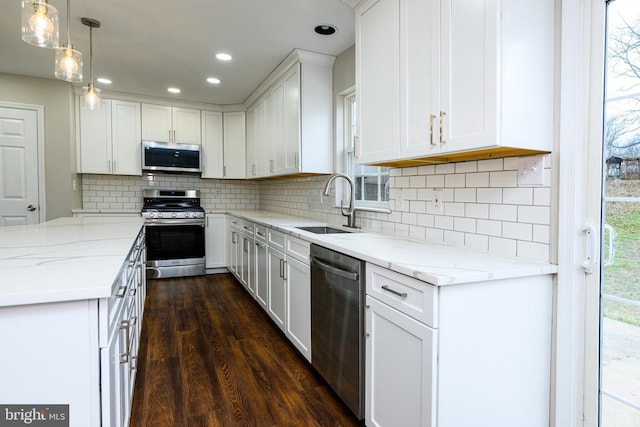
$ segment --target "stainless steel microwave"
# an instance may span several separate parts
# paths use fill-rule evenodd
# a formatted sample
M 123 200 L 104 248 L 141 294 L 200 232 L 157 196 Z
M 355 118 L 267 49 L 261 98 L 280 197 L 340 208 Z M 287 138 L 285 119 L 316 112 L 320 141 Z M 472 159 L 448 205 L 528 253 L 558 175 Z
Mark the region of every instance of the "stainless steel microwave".
M 161 171 L 176 172 L 201 173 L 201 145 L 149 141 L 142 141 L 142 170 L 149 171 Z

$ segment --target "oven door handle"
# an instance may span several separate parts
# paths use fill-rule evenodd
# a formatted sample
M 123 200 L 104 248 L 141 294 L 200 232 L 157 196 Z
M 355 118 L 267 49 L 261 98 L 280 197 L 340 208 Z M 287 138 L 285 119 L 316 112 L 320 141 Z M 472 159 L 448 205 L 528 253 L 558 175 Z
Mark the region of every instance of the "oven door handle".
M 355 281 L 359 280 L 359 274 L 354 272 L 349 271 L 334 267 L 314 257 L 311 257 L 311 262 L 312 266 L 315 266 L 327 272 L 349 280 Z
M 151 222 L 145 222 L 145 227 L 160 227 L 167 226 L 186 225 L 203 226 L 204 228 L 205 223 L 205 219 L 199 220 L 184 220 L 177 219 L 173 220 L 163 220 Z

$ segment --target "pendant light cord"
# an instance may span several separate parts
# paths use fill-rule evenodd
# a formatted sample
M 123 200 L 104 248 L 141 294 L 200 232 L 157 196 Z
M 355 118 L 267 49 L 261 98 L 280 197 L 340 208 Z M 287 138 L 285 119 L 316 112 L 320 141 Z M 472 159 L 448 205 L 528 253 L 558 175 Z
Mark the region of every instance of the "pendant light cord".
M 67 47 L 71 48 L 70 33 L 70 0 L 67 0 Z
M 93 85 L 93 49 L 92 36 L 93 26 L 90 26 L 90 84 Z

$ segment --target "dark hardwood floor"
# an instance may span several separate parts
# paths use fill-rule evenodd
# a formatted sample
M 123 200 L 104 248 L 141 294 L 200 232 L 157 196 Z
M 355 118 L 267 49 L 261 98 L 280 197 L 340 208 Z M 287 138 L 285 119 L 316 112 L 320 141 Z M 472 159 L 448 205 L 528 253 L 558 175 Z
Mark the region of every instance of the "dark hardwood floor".
M 230 274 L 149 281 L 130 427 L 165 426 L 356 426 L 362 425 L 276 327 L 265 313 Z

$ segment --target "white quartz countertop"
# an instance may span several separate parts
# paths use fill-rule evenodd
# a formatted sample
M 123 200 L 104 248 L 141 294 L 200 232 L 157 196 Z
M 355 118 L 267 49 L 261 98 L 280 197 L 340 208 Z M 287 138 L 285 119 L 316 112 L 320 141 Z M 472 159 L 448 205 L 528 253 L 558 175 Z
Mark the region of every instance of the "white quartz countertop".
M 231 211 L 230 214 L 249 220 L 357 258 L 438 286 L 495 280 L 529 276 L 552 274 L 557 273 L 557 266 L 553 264 L 512 257 L 505 257 L 444 244 L 436 244 L 414 241 L 389 235 L 356 230 L 352 233 L 346 233 L 322 235 L 301 230 L 295 227 L 313 225 L 327 225 L 338 228 L 342 227 L 297 217 L 266 211 Z
M 109 297 L 112 291 L 112 286 L 134 242 L 144 223 L 144 218 L 126 217 L 83 217 L 79 218 L 61 218 L 35 225 L 5 227 L 0 229 L 0 306 L 6 306 Z

